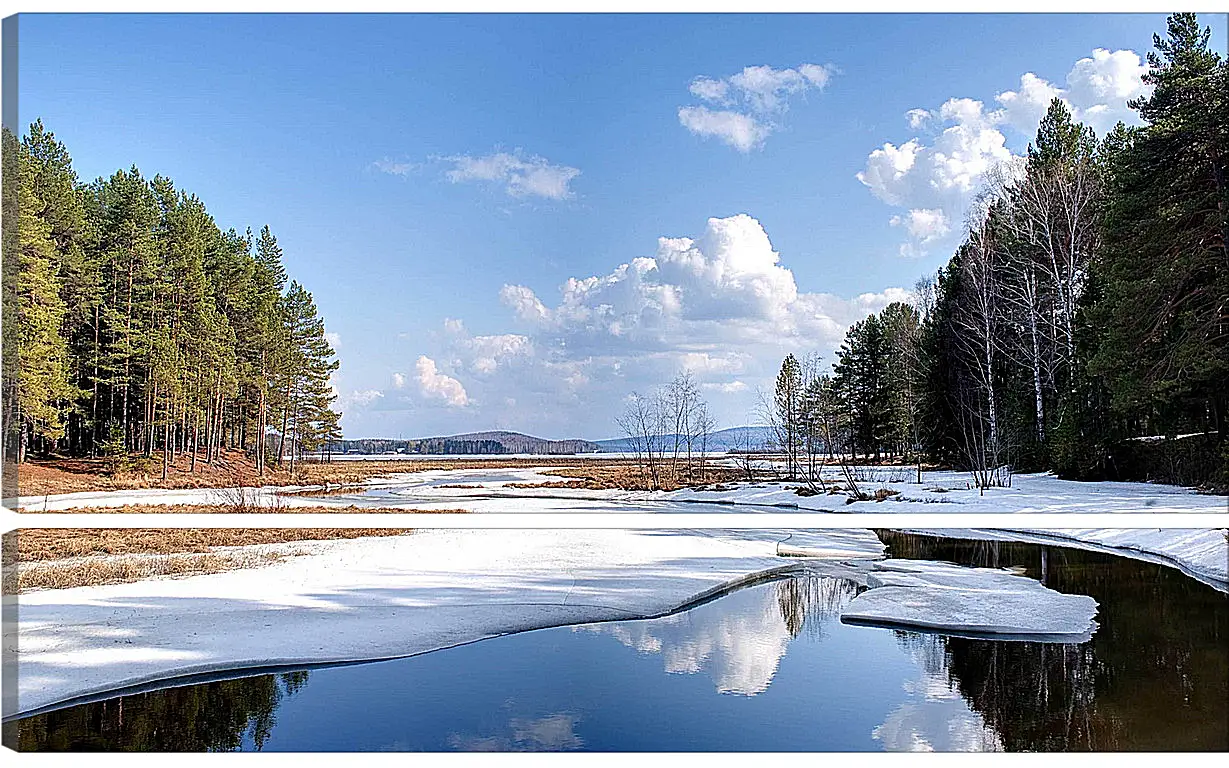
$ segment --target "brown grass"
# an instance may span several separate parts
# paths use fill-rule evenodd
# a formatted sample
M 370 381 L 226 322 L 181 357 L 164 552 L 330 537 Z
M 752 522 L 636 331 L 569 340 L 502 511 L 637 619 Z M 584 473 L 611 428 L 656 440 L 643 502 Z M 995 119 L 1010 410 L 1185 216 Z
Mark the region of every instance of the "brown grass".
M 554 467 L 549 474 L 572 479 L 570 483 L 514 484 L 510 487 L 564 487 L 594 490 L 650 490 L 648 481 L 634 461 L 571 456 L 548 456 L 508 459 L 448 459 L 340 461 L 329 463 L 306 462 L 298 466 L 293 476 L 287 471 L 270 468 L 263 477 L 256 473 L 253 462 L 240 451 L 227 451 L 215 466 L 198 460 L 195 472 L 189 472 L 189 458 L 179 456 L 166 481 L 161 480 L 161 464 L 158 458 L 134 460 L 139 468 L 122 475 L 108 475 L 108 462 L 103 459 L 64 459 L 27 461 L 18 468 L 19 492 L 23 497 L 87 491 L 123 490 L 149 488 L 227 488 L 298 484 L 329 486 L 326 490 L 303 492 L 309 495 L 347 491 L 334 486 L 354 486 L 373 479 L 399 473 L 467 469 L 496 469 Z M 706 470 L 705 483 L 691 482 L 684 477 L 672 478 L 665 471 L 660 491 L 738 480 L 738 472 L 733 468 L 710 465 Z
M 614 460 L 605 460 L 578 466 L 553 469 L 543 474 L 572 478 L 572 483 L 560 483 L 520 484 L 519 487 L 564 487 L 594 490 L 651 490 L 648 479 L 634 461 Z M 667 466 L 662 473 L 661 482 L 657 490 L 670 491 L 688 487 L 701 488 L 710 484 L 719 484 L 738 480 L 741 476 L 736 468 L 710 465 L 706 468 L 703 484 L 698 480 L 690 481 L 685 477 L 670 478 Z
M 490 469 L 600 465 L 610 461 L 576 456 L 543 456 L 530 459 L 450 459 L 340 461 L 329 463 L 306 462 L 298 465 L 292 476 L 286 468 L 269 467 L 263 477 L 258 474 L 253 461 L 240 450 L 224 451 L 220 462 L 210 464 L 198 459 L 195 471 L 190 471 L 190 456 L 178 456 L 165 481 L 161 479 L 161 456 L 157 453 L 153 458 L 133 457 L 133 470 L 120 474 L 109 474 L 110 464 L 107 459 L 67 458 L 27 461 L 18 466 L 19 495 L 32 496 L 78 492 L 156 488 L 169 489 L 301 484 L 305 485 L 354 484 L 396 473 L 462 469 Z
M 14 594 L 35 589 L 56 589 L 136 581 L 156 577 L 180 577 L 235 569 L 261 567 L 304 551 L 268 551 L 218 550 L 224 548 L 312 541 L 407 535 L 412 529 L 382 528 L 280 528 L 276 529 L 23 529 L 5 536 L 4 592 Z
M 58 510 L 49 510 L 45 513 L 36 506 L 22 509 L 22 512 L 44 514 L 234 514 L 242 513 L 273 514 L 465 514 L 468 510 L 459 508 L 437 509 L 421 509 L 401 507 L 363 507 L 351 505 L 345 507 L 321 506 L 238 507 L 234 505 L 173 505 L 157 504 L 139 505 L 80 507 Z
M 303 541 L 401 535 L 413 529 L 395 528 L 213 528 L 195 529 L 173 528 L 165 529 L 143 528 L 67 528 L 63 529 L 21 529 L 11 534 L 16 543 L 15 553 L 18 562 L 23 563 L 99 555 L 165 554 L 207 553 L 218 547 L 231 547 Z
M 165 481 L 161 479 L 162 464 L 160 453 L 151 458 L 139 456 L 131 460 L 133 468 L 125 473 L 111 474 L 109 460 L 101 458 L 32 460 L 21 463 L 17 470 L 19 494 L 24 495 L 41 495 L 91 491 L 122 490 L 149 488 L 181 489 L 187 488 L 226 487 L 238 485 L 286 484 L 292 482 L 289 473 L 272 469 L 262 478 L 257 474 L 254 464 L 242 451 L 225 451 L 218 462 L 210 464 L 198 459 L 195 471 L 191 471 L 191 456 L 178 456 Z
M 257 557 L 207 554 L 195 555 L 122 556 L 115 558 L 94 558 L 70 562 L 56 561 L 6 570 L 4 581 L 4 594 L 15 594 L 44 589 L 67 589 L 76 587 L 133 582 L 158 577 L 180 578 L 242 568 L 258 567 L 282 559 L 285 554 L 269 552 Z

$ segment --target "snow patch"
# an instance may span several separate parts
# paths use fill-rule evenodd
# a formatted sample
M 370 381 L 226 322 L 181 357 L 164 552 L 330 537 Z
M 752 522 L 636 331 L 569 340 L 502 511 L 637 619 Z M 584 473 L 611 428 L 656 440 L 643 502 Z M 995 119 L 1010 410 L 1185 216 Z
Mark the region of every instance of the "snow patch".
M 1096 601 L 1090 596 L 1061 594 L 1034 580 L 1003 569 L 971 568 L 942 563 L 892 559 L 871 564 L 867 580 L 868 590 L 852 600 L 842 614 L 842 620 L 853 623 L 883 624 L 955 633 L 1078 643 L 1089 639 L 1095 629 Z

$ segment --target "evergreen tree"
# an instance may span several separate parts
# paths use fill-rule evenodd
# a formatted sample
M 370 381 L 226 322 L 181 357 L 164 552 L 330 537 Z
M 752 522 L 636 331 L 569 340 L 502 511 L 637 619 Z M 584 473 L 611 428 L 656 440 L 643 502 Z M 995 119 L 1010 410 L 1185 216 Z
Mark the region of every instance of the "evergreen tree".
M 5 327 L 5 355 L 21 364 L 16 376 L 5 378 L 5 424 L 18 424 L 5 436 L 12 451 L 114 456 L 116 469 L 131 465 L 129 453 L 160 454 L 164 476 L 180 454 L 190 454 L 190 467 L 221 460 L 226 449 L 241 448 L 254 455 L 262 472 L 271 413 L 282 410 L 296 457 L 340 436 L 339 414 L 332 410 L 331 374 L 337 367 L 310 294 L 295 282 L 287 292 L 281 246 L 266 225 L 257 237 L 220 230 L 202 202 L 159 174 L 148 180 L 135 166 L 84 186 L 77 180 L 67 149 L 37 121 L 21 142 L 7 131 L 4 137 L 6 196 L 5 252 L 14 256 L 17 269 L 5 269 L 5 308 L 17 321 Z
M 851 326 L 841 347 L 837 352 L 838 362 L 834 368 L 836 381 L 849 414 L 852 452 L 879 459 L 890 441 L 893 417 L 891 381 L 888 374 L 889 348 L 883 325 L 878 316 L 872 315 Z
M 68 349 L 61 332 L 65 313 L 57 272 L 57 254 L 51 226 L 39 216 L 44 206 L 35 193 L 35 168 L 26 149 L 11 146 L 16 143 L 6 136 L 7 150 L 17 152 L 19 180 L 17 257 L 16 264 L 16 323 L 17 328 L 16 409 L 22 432 L 18 449 L 18 460 L 23 460 L 29 446 L 37 441 L 55 441 L 63 436 L 64 407 L 76 393 L 68 378 Z
M 1229 252 L 1225 247 L 1229 234 L 1229 84 L 1225 61 L 1208 46 L 1210 30 L 1200 28 L 1193 14 L 1176 14 L 1168 20 L 1168 37 L 1155 36 L 1146 81 L 1155 87 L 1151 95 L 1132 103 L 1147 124 L 1129 134 L 1119 131 L 1107 151 L 1111 191 L 1105 223 L 1105 245 L 1094 267 L 1101 285 L 1088 317 L 1100 330 L 1089 367 L 1090 373 L 1107 380 L 1111 406 L 1122 421 L 1123 434 L 1215 431 L 1223 445 L 1229 436 L 1229 387 Z
M 797 359 L 792 353 L 784 359 L 776 380 L 770 416 L 776 439 L 786 458 L 786 472 L 790 479 L 796 478 L 800 465 L 799 457 L 802 449 L 804 433 L 803 424 L 802 398 L 804 385 L 801 367 Z

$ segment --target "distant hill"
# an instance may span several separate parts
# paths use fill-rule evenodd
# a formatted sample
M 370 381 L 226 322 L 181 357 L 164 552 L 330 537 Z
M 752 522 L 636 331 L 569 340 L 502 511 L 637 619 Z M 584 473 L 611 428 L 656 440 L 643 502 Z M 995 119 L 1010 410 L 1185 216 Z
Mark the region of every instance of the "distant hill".
M 710 434 L 707 443 L 709 451 L 754 450 L 762 450 L 768 447 L 772 440 L 770 428 L 762 426 L 745 426 L 725 429 Z M 614 438 L 596 441 L 603 451 L 612 452 L 629 452 L 633 450 L 630 441 L 626 438 Z M 672 443 L 674 435 L 665 435 L 662 439 Z
M 399 440 L 382 438 L 334 441 L 330 447 L 334 454 L 383 454 L 394 453 L 439 455 L 443 454 L 462 455 L 485 454 L 530 454 L 557 455 L 598 452 L 602 449 L 597 443 L 579 439 L 551 440 L 509 431 L 484 431 L 457 435 Z

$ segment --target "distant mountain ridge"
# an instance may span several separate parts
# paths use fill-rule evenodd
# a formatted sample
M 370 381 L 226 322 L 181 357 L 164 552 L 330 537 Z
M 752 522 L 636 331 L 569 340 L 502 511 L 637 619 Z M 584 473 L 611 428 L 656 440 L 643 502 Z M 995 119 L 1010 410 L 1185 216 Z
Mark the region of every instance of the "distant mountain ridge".
M 454 435 L 411 439 L 391 439 L 377 438 L 333 441 L 330 446 L 333 453 L 348 454 L 383 454 L 394 453 L 417 454 L 528 454 L 557 455 L 598 452 L 602 449 L 600 445 L 591 441 L 576 439 L 552 440 L 505 430 L 495 430 Z
M 773 441 L 771 428 L 763 426 L 743 426 L 724 429 L 710 434 L 707 440 L 707 449 L 710 451 L 765 450 Z M 633 450 L 632 442 L 626 437 L 595 441 L 604 452 L 629 452 Z M 673 434 L 660 437 L 671 445 L 674 438 Z
M 406 439 L 371 438 L 333 441 L 328 448 L 335 454 L 349 454 L 368 455 L 398 453 L 427 455 L 522 454 L 549 455 L 563 455 L 605 452 L 631 452 L 633 448 L 628 438 L 616 438 L 594 441 L 579 439 L 552 440 L 505 430 L 490 430 L 446 436 Z M 771 428 L 760 426 L 743 426 L 720 430 L 709 435 L 706 446 L 709 451 L 765 450 L 772 444 Z M 663 435 L 662 440 L 672 443 L 674 435 Z

